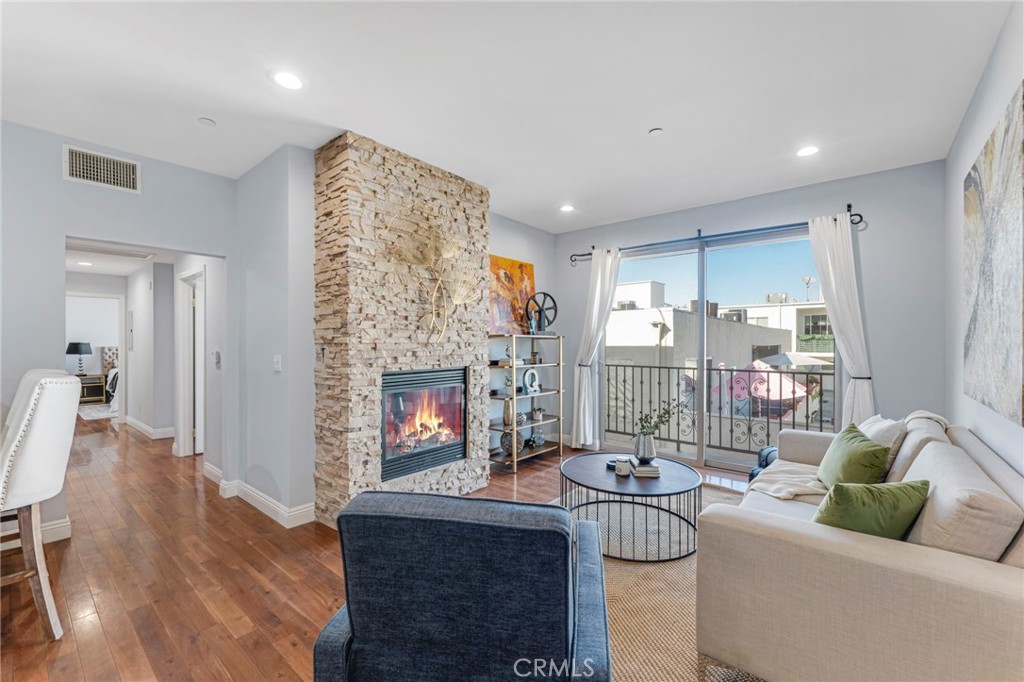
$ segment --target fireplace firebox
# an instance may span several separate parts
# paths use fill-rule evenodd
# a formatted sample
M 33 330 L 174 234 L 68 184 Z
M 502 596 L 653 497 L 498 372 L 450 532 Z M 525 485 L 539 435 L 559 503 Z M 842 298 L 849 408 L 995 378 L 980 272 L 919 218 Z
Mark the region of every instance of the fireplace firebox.
M 466 458 L 466 368 L 461 368 L 385 373 L 382 378 L 382 480 L 385 481 Z

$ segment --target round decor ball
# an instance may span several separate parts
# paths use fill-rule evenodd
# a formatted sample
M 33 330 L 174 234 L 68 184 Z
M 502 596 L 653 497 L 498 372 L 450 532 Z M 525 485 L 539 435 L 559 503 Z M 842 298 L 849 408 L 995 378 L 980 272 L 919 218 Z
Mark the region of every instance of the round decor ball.
M 511 431 L 504 431 L 501 436 L 500 444 L 503 451 L 510 455 L 512 454 L 512 437 L 513 435 Z M 515 433 L 516 439 L 516 451 L 518 452 L 522 451 L 524 444 L 524 439 L 521 433 L 517 432 Z

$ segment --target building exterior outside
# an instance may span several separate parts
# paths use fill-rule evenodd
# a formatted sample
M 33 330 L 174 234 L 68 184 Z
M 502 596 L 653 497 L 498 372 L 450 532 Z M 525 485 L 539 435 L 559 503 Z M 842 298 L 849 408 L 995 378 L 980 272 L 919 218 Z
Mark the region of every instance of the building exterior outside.
M 749 464 L 760 447 L 768 444 L 781 428 L 832 431 L 832 337 L 823 302 L 793 302 L 785 295 L 768 295 L 769 303 L 722 307 L 709 303 L 706 322 L 708 366 L 704 399 L 697 395 L 698 362 L 697 355 L 698 312 L 692 301 L 687 310 L 665 302 L 665 284 L 653 280 L 619 284 L 605 331 L 603 395 L 606 441 L 625 444 L 635 431 L 638 414 L 654 409 L 665 400 L 680 399 L 680 410 L 674 422 L 655 435 L 657 440 L 684 456 L 695 456 L 697 411 L 705 411 L 707 457 L 736 464 Z M 787 351 L 796 351 L 822 359 L 823 367 L 769 367 L 759 362 L 759 370 L 747 370 L 753 361 Z
M 792 350 L 832 362 L 834 358 L 834 338 L 828 319 L 824 301 L 792 301 L 784 294 L 772 294 L 766 297 L 771 302 L 725 306 L 719 306 L 719 317 L 752 325 L 789 330 Z

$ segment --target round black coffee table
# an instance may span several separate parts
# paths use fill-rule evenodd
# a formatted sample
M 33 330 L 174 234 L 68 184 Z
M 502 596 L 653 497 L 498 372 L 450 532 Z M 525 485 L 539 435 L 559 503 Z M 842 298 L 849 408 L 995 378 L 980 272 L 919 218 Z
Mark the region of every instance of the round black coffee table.
M 627 453 L 600 452 L 570 457 L 561 464 L 561 492 L 560 503 L 570 511 L 576 519 L 595 521 L 600 525 L 604 555 L 629 561 L 652 562 L 673 560 L 693 554 L 696 550 L 697 517 L 701 509 L 701 475 L 691 467 L 673 460 L 657 458 L 662 473 L 659 478 L 642 478 L 617 476 L 605 463 Z

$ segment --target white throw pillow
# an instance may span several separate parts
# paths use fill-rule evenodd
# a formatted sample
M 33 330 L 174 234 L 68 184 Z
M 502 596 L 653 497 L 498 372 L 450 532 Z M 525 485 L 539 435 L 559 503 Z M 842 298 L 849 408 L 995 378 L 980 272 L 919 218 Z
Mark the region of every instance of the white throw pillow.
M 901 420 L 889 420 L 878 415 L 874 415 L 861 423 L 858 427 L 865 436 L 876 443 L 889 447 L 889 454 L 886 468 L 886 472 L 890 469 L 907 433 L 907 424 Z

